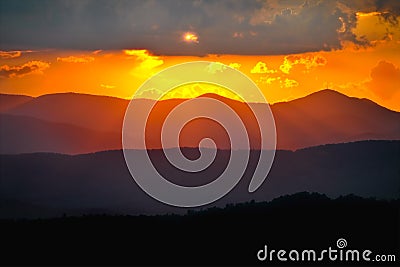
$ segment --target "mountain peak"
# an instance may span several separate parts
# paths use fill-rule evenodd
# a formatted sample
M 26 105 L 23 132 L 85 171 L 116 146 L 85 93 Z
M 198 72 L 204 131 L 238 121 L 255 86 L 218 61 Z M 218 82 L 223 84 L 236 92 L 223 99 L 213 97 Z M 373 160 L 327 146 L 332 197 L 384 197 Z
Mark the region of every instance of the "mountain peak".
M 198 98 L 202 98 L 200 97 L 206 98 L 221 99 L 227 99 L 227 98 L 218 94 L 214 93 L 207 93 L 203 94 L 197 97 Z
M 322 89 L 322 90 L 314 92 L 304 97 L 304 98 L 317 97 L 317 96 L 321 97 L 330 97 L 328 98 L 335 97 L 350 98 L 350 97 L 342 93 L 332 89 Z
M 332 93 L 334 94 L 345 95 L 335 90 L 327 88 L 324 89 L 322 89 L 318 91 L 314 92 L 315 93 L 329 93 L 333 94 Z

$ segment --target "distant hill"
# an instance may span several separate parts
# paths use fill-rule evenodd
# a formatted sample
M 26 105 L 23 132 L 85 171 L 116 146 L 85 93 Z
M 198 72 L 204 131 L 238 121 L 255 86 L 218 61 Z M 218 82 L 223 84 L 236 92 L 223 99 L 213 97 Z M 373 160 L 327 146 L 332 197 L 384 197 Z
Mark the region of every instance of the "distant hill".
M 113 132 L 119 132 L 122 127 L 122 123 L 125 111 L 129 101 L 113 97 L 91 95 L 72 93 L 58 93 L 40 96 L 32 99 L 32 100 L 7 111 L 9 114 L 32 117 L 51 122 L 70 124 L 81 127 L 98 131 Z
M 21 105 L 30 101 L 34 99 L 33 97 L 22 95 L 1 94 L 0 94 L 0 112 L 5 112 L 11 109 Z
M 66 155 L 42 153 L 15 155 L 0 155 L 1 170 L 0 183 L 0 202 L 8 203 L 0 206 L 9 206 L 16 200 L 15 209 L 11 215 L 4 209 L 0 212 L 0 216 L 32 216 L 34 207 L 42 207 L 45 212 L 38 208 L 36 214 L 60 215 L 64 213 L 71 214 L 80 214 L 92 211 L 108 213 L 137 214 L 182 213 L 186 210 L 162 204 L 148 196 L 138 187 L 129 174 L 121 151 L 109 151 L 90 154 L 72 156 Z M 391 199 L 400 197 L 400 141 L 364 141 L 353 143 L 321 146 L 295 151 L 278 151 L 269 176 L 258 190 L 251 194 L 247 191 L 258 157 L 258 151 L 252 151 L 249 165 L 242 179 L 232 192 L 222 199 L 211 205 L 223 206 L 229 203 L 238 203 L 252 200 L 265 201 L 284 195 L 304 191 L 323 193 L 330 197 L 337 197 L 341 195 L 354 194 L 364 197 L 371 197 Z M 216 178 L 223 169 L 230 151 L 218 151 L 216 160 L 212 166 L 195 175 L 176 170 L 168 166 L 160 151 L 150 151 L 150 156 L 157 164 L 157 168 L 171 181 L 178 184 L 190 186 L 208 183 Z M 196 153 L 196 149 L 183 149 L 186 154 Z M 29 207 L 23 209 L 23 202 Z M 32 211 L 26 214 L 27 209 Z
M 302 98 L 287 102 L 270 105 L 275 119 L 277 134 L 277 148 L 293 150 L 312 146 L 363 140 L 400 140 L 400 113 L 389 110 L 369 100 L 349 97 L 332 90 L 323 90 Z M 66 93 L 41 96 L 7 110 L 7 114 L 36 118 L 45 121 L 67 124 L 100 132 L 113 133 L 120 136 L 125 111 L 130 101 L 111 97 Z M 218 147 L 222 149 L 229 148 L 229 140 L 221 127 L 208 120 L 198 120 L 193 122 L 192 127 L 185 127 L 180 140 L 182 147 L 196 147 L 203 137 L 210 136 L 217 140 Z M 157 149 L 161 147 L 159 136 L 161 132 L 161 126 L 167 115 L 175 107 L 184 101 L 183 99 L 173 99 L 157 102 L 148 123 L 148 129 L 152 134 L 147 143 L 149 148 Z M 250 135 L 251 146 L 256 149 L 260 148 L 259 142 L 260 136 L 256 122 L 247 104 L 208 93 L 207 97 L 216 98 L 232 107 L 239 115 L 246 126 Z M 142 108 L 153 104 L 152 100 L 139 99 L 134 102 L 138 113 Z M 265 104 L 250 103 L 250 107 L 259 112 L 265 109 Z M 137 135 L 133 135 L 132 139 L 136 140 L 139 148 L 140 139 Z M 92 147 L 91 152 L 98 151 L 96 147 Z M 18 153 L 22 151 L 9 151 L 6 153 Z M 241 148 L 245 147 L 244 143 L 235 148 Z M 17 136 L 21 136 L 20 132 L 13 132 Z M 64 150 L 59 150 L 60 153 L 69 153 Z M 103 141 L 108 144 L 115 141 Z M 43 151 L 38 147 L 38 152 Z
M 121 136 L 116 133 L 101 132 L 72 125 L 61 123 L 56 123 L 45 121 L 31 117 L 0 114 L 0 152 L 6 154 L 41 152 L 60 152 L 70 154 L 76 154 L 89 153 L 95 151 L 99 151 L 117 149 L 121 148 Z

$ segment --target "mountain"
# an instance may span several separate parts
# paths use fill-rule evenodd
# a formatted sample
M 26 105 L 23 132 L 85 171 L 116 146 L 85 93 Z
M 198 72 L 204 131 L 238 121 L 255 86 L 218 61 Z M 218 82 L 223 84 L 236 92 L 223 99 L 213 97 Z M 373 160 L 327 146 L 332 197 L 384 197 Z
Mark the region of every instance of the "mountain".
M 22 95 L 1 94 L 0 94 L 0 112 L 5 112 L 11 109 L 21 105 L 30 101 L 34 99 L 33 97 Z
M 34 214 L 52 216 L 59 216 L 64 213 L 71 214 L 91 213 L 92 211 L 104 213 L 139 214 L 182 213 L 187 210 L 166 205 L 155 200 L 142 191 L 130 176 L 121 151 L 109 151 L 74 156 L 57 154 L 39 153 L 15 155 L 0 155 L 1 172 L 0 181 L 0 216 L 7 217 L 11 216 L 22 217 Z M 247 189 L 258 161 L 258 151 L 252 151 L 247 169 L 239 183 L 232 191 L 223 198 L 207 206 L 224 206 L 229 203 L 239 203 L 252 200 L 265 201 L 284 195 L 305 191 L 322 193 L 334 198 L 342 195 L 353 194 L 365 197 L 373 197 L 387 199 L 400 198 L 399 164 L 400 160 L 400 141 L 363 141 L 352 143 L 320 146 L 294 151 L 277 151 L 275 160 L 268 177 L 256 192 L 248 193 Z M 219 149 L 216 159 L 210 167 L 196 174 L 188 173 L 172 168 L 167 164 L 160 150 L 154 150 L 149 153 L 158 170 L 169 180 L 177 184 L 189 186 L 205 184 L 217 178 L 224 169 L 229 158 L 229 151 Z M 184 148 L 183 153 L 192 155 L 199 152 L 195 149 Z M 10 206 L 17 207 L 11 210 L 4 208 Z
M 346 96 L 333 90 L 323 90 L 299 99 L 284 103 L 279 103 L 272 105 L 272 110 L 275 117 L 276 126 L 278 134 L 278 140 L 279 148 L 288 149 L 294 149 L 323 144 L 346 142 L 361 140 L 400 140 L 400 113 L 389 110 L 367 99 L 360 99 Z
M 54 123 L 37 119 L 31 117 L 0 114 L 0 152 L 5 154 L 28 153 L 40 151 L 43 152 L 60 152 L 70 154 L 78 154 L 106 150 L 117 149 L 121 147 L 121 136 L 116 133 L 101 132 L 80 127 L 61 123 Z
M 98 131 L 113 132 L 119 132 L 122 127 L 122 123 L 125 111 L 129 101 L 113 97 L 89 95 L 85 94 L 69 93 L 59 93 L 55 94 L 50 94 L 37 97 L 8 111 L 9 114 L 23 116 L 28 116 L 51 122 L 64 123 Z
M 291 150 L 319 145 L 365 140 L 400 140 L 400 113 L 386 109 L 369 100 L 349 97 L 332 90 L 323 90 L 302 98 L 291 101 L 270 105 L 275 120 L 277 135 L 277 148 Z M 121 136 L 122 123 L 129 101 L 111 97 L 86 95 L 71 93 L 40 96 L 8 110 L 7 114 L 33 117 L 44 121 L 60 123 L 81 127 L 98 132 L 106 132 Z M 161 148 L 161 141 L 160 136 L 163 123 L 169 113 L 185 99 L 173 99 L 160 101 L 156 103 L 152 100 L 138 99 L 133 101 L 137 112 L 141 112 L 151 105 L 156 104 L 148 120 L 147 129 L 150 134 L 146 136 L 147 148 L 156 149 Z M 180 140 L 180 147 L 197 147 L 201 139 L 205 137 L 211 137 L 216 141 L 218 148 L 225 149 L 230 147 L 229 137 L 220 125 L 210 120 L 204 119 L 198 119 L 190 122 L 188 126 L 183 128 Z M 254 103 L 248 104 L 208 93 L 206 97 L 217 99 L 231 107 L 239 116 L 248 130 L 251 148 L 260 149 L 260 135 L 255 118 L 249 107 L 253 108 L 256 113 L 265 112 L 266 104 Z M 132 132 L 132 139 L 136 148 L 144 148 L 140 145 L 142 138 L 139 132 Z M 233 148 L 246 148 L 244 140 Z M 228 125 L 236 125 L 232 119 L 226 118 Z M 177 117 L 184 117 L 185 112 L 177 112 Z M 92 152 L 99 151 L 93 146 Z M 103 141 L 107 144 L 115 141 Z M 59 153 L 67 153 L 64 149 Z

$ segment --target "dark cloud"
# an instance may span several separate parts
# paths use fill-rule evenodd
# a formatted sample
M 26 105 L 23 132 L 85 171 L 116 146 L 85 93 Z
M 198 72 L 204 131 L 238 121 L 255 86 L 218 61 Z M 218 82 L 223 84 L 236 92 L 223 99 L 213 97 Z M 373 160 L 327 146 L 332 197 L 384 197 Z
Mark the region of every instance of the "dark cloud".
M 341 2 L 346 5 L 350 8 L 357 11 L 366 13 L 371 12 L 379 12 L 381 18 L 390 23 L 394 25 L 398 25 L 399 21 L 400 11 L 400 0 L 357 0 L 349 1 L 341 0 Z
M 0 51 L 0 58 L 7 59 L 20 57 L 22 53 L 21 51 Z
M 17 58 L 21 56 L 25 53 L 30 53 L 35 52 L 30 50 L 20 51 L 1 51 L 0 49 L 0 59 L 10 59 Z
M 392 4 L 395 9 L 394 13 L 384 13 L 387 20 L 395 20 L 387 14 L 398 14 L 397 2 L 359 1 L 286 1 L 233 0 L 209 1 L 205 0 L 105 1 L 101 0 L 69 1 L 38 0 L 34 1 L 4 0 L 0 2 L 0 28 L 1 40 L 0 49 L 7 50 L 39 48 L 84 49 L 150 49 L 156 54 L 193 54 L 197 55 L 214 54 L 270 54 L 293 53 L 337 49 L 341 48 L 344 40 L 363 46 L 368 45 L 368 41 L 358 38 L 352 31 L 357 24 L 356 10 L 387 10 Z M 181 36 L 187 31 L 198 34 L 199 43 L 185 43 Z

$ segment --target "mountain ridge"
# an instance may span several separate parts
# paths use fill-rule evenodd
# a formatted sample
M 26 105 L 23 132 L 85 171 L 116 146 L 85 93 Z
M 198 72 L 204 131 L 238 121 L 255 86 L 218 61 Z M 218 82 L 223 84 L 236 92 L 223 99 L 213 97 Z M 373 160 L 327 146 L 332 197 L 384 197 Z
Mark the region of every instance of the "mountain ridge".
M 70 91 L 72 92 L 60 92 L 40 95 L 38 96 L 31 96 L 23 94 L 18 94 L 0 93 L 0 100 L 2 96 L 19 97 L 23 97 L 30 98 L 31 100 L 47 96 L 68 95 L 101 97 L 112 99 L 127 101 L 132 100 L 129 98 L 123 98 L 114 96 L 106 95 L 100 95 L 85 93 L 80 93 Z M 313 92 L 307 95 L 301 97 L 286 101 L 279 101 L 271 104 L 269 103 L 270 106 L 274 106 L 272 105 L 287 103 L 306 98 L 317 94 L 326 93 L 331 93 L 347 97 L 353 99 L 360 100 L 364 100 L 373 103 L 386 109 L 394 112 L 399 113 L 399 111 L 392 110 L 377 103 L 367 98 L 361 98 L 349 96 L 345 94 L 332 89 L 321 89 L 321 90 Z M 198 97 L 206 96 L 210 96 L 214 95 L 223 98 L 235 101 L 239 101 L 234 99 L 229 98 L 213 93 L 206 93 L 199 96 Z M 190 98 L 174 98 L 170 99 L 159 100 L 161 101 L 174 100 L 187 100 Z M 137 100 L 142 100 L 155 101 L 157 100 L 146 98 L 137 98 Z M 249 102 L 252 104 L 264 104 L 259 102 Z
M 16 154 L 34 152 L 48 152 L 53 153 L 62 152 L 65 154 L 81 154 L 87 152 L 91 152 L 94 150 L 104 150 L 113 148 L 118 149 L 121 143 L 121 138 L 118 134 L 110 132 L 101 132 L 73 125 L 63 123 L 49 122 L 32 117 L 4 114 L 0 113 L 0 125 L 3 126 L 0 132 L 0 152 L 3 154 Z
M 326 89 L 292 101 L 277 103 L 270 105 L 275 121 L 277 136 L 277 148 L 291 150 L 324 144 L 348 142 L 362 140 L 400 140 L 400 113 L 381 106 L 370 100 L 350 97 L 330 89 Z M 129 100 L 106 96 L 99 96 L 76 93 L 59 93 L 40 96 L 0 114 L 12 115 L 29 117 L 53 123 L 60 123 L 83 128 L 102 133 L 112 133 L 120 139 L 124 119 Z M 264 112 L 265 104 L 257 103 L 246 103 L 213 94 L 206 94 L 206 97 L 216 98 L 232 107 L 247 124 L 250 140 L 259 140 L 256 123 L 252 118 L 250 107 L 259 112 Z M 148 125 L 149 129 L 153 132 L 159 134 L 163 119 L 173 108 L 186 99 L 169 99 L 156 102 L 149 99 L 136 99 L 134 104 L 138 110 L 144 109 L 155 103 L 155 113 Z M 181 147 L 198 147 L 198 139 L 211 133 L 211 136 L 222 136 L 220 130 L 211 123 L 202 121 L 198 123 L 194 130 L 188 127 L 181 141 Z M 150 149 L 160 148 L 160 142 L 155 139 L 148 144 Z M 227 148 L 230 144 L 221 137 L 219 148 Z M 12 123 L 2 125 L 6 130 L 13 127 Z M 23 137 L 26 133 L 19 131 L 13 135 Z M 35 131 L 27 127 L 25 132 Z M 66 149 L 62 149 L 58 152 L 64 153 Z M 245 145 L 240 143 L 238 149 Z M 109 142 L 105 140 L 105 148 Z M 257 148 L 257 141 L 253 148 Z
M 107 210 L 120 211 L 125 214 L 155 214 L 173 212 L 179 213 L 183 210 L 162 204 L 145 194 L 133 180 L 126 166 L 122 151 L 114 150 L 74 156 L 48 153 L 41 153 L 14 155 L 0 155 L 2 169 L 0 193 L 1 199 L 13 199 L 41 206 L 57 208 L 60 216 L 64 210 L 80 209 Z M 364 197 L 375 197 L 381 199 L 394 199 L 400 197 L 400 182 L 398 178 L 398 169 L 400 141 L 362 141 L 353 143 L 329 145 L 294 151 L 277 151 L 274 163 L 267 178 L 259 189 L 253 193 L 248 193 L 248 185 L 253 175 L 253 171 L 257 163 L 257 153 L 253 150 L 245 172 L 239 183 L 226 197 L 212 204 L 220 207 L 230 203 L 238 203 L 252 200 L 259 201 L 269 200 L 282 195 L 303 191 L 318 192 L 333 198 L 351 193 Z M 167 167 L 159 151 L 149 151 L 150 157 L 156 160 L 159 171 L 165 174 L 165 178 L 177 184 L 189 186 L 215 179 L 224 167 L 224 163 L 228 156 L 227 152 L 220 151 L 211 166 L 198 174 L 184 173 Z M 195 152 L 196 149 L 186 149 L 186 153 Z

